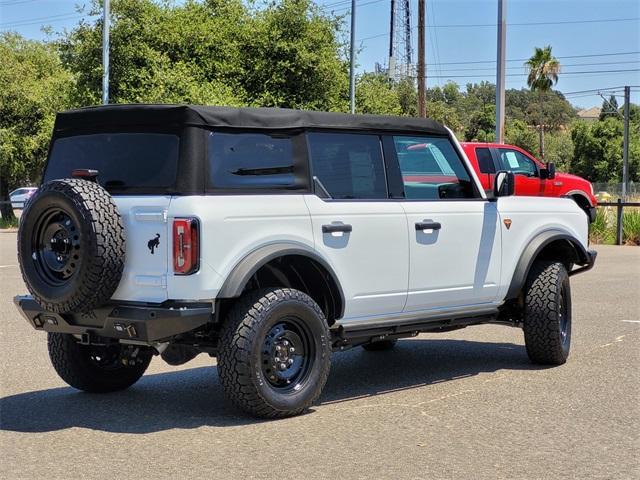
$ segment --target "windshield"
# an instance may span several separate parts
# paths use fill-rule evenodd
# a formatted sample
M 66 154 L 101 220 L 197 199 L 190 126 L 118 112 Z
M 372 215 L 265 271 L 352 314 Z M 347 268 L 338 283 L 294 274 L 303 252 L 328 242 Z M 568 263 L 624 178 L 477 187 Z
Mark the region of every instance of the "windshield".
M 175 186 L 179 153 L 179 137 L 173 134 L 159 133 L 101 133 L 57 138 L 54 142 L 44 177 L 45 182 L 54 179 L 71 177 L 73 169 L 98 169 L 98 182 L 108 190 L 112 191 L 122 189 L 150 189 L 167 188 Z

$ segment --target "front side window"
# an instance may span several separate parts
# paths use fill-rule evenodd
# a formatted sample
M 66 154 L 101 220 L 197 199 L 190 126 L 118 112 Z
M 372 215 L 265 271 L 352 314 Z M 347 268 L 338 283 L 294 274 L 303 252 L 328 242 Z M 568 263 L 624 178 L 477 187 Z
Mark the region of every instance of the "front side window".
M 258 133 L 236 133 L 212 132 L 209 137 L 208 148 L 210 183 L 214 188 L 282 188 L 293 187 L 295 183 L 292 139 L 288 136 L 281 136 Z
M 511 171 L 515 174 L 519 174 L 532 177 L 538 175 L 537 168 L 534 162 L 529 158 L 520 152 L 512 149 L 501 148 L 499 149 L 500 155 L 500 159 L 502 166 L 505 170 Z
M 307 136 L 309 152 L 313 175 L 319 179 L 333 199 L 387 199 L 386 180 L 380 141 L 378 135 L 325 133 L 311 132 Z
M 463 164 L 461 159 L 448 138 L 439 137 L 407 136 L 394 136 L 394 143 L 404 185 L 405 198 L 428 200 L 459 198 L 473 198 L 475 195 L 472 183 L 469 175 Z
M 58 138 L 54 141 L 44 177 L 45 182 L 54 179 L 71 177 L 72 171 L 76 169 L 94 169 L 99 171 L 97 181 L 109 191 L 156 188 L 168 188 L 175 185 L 179 158 L 179 137 L 173 134 L 155 133 L 102 133 L 96 134 L 78 135 Z

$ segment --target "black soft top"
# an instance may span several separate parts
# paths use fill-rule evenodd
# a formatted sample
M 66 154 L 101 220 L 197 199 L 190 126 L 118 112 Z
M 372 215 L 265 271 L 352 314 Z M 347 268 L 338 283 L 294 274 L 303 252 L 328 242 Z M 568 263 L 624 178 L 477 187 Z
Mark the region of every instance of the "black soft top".
M 448 131 L 440 124 L 430 119 L 394 116 L 370 115 L 357 115 L 275 108 L 239 108 L 183 105 L 160 105 L 137 104 L 133 105 L 114 105 L 90 107 L 62 112 L 57 115 L 54 129 L 57 134 L 77 129 L 83 130 L 104 127 L 166 126 L 179 126 L 184 125 L 210 127 L 261 129 L 278 129 L 282 130 L 307 128 L 353 130 L 365 131 L 370 130 L 396 132 L 447 135 Z

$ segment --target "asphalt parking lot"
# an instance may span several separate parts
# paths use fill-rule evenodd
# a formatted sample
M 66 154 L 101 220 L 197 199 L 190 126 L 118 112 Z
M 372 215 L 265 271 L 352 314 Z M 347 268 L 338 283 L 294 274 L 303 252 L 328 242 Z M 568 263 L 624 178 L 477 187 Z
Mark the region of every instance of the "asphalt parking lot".
M 320 402 L 309 414 L 287 420 L 257 421 L 238 413 L 225 402 L 213 359 L 203 356 L 181 367 L 171 367 L 155 358 L 144 378 L 128 391 L 104 396 L 81 393 L 66 386 L 56 375 L 48 360 L 45 335 L 31 330 L 12 304 L 13 295 L 25 292 L 15 257 L 15 233 L 0 233 L 0 477 L 4 479 L 148 478 L 267 479 L 277 478 L 510 479 L 640 479 L 640 247 L 600 247 L 595 270 L 572 278 L 574 320 L 572 355 L 564 367 L 538 368 L 528 363 L 521 330 L 497 326 L 481 326 L 444 334 L 431 334 L 400 342 L 393 352 L 366 352 L 359 348 L 334 355 L 333 369 Z

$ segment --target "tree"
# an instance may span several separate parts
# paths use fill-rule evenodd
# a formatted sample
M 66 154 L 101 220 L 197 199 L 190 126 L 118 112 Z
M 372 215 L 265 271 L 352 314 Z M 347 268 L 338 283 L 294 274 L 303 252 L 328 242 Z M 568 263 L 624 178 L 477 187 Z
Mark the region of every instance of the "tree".
M 65 109 L 68 103 L 68 95 L 72 84 L 72 77 L 63 67 L 52 45 L 25 39 L 14 33 L 1 33 L 0 38 L 0 127 L 0 200 L 7 201 L 9 192 L 21 184 L 34 182 L 41 172 L 45 158 L 56 112 Z M 13 211 L 9 204 L 1 204 L 1 213 L 3 218 L 13 219 Z
M 507 122 L 506 121 L 505 132 L 505 143 L 518 146 L 529 152 L 533 152 L 535 150 L 537 141 L 535 133 L 523 120 L 512 120 Z
M 189 1 L 180 5 L 150 0 L 111 0 L 112 21 L 110 43 L 111 64 L 110 97 L 112 103 L 149 102 L 224 105 L 275 106 L 306 109 L 345 110 L 348 102 L 348 70 L 340 38 L 340 19 L 326 15 L 309 0 L 285 0 L 256 9 L 241 0 L 208 0 L 204 2 Z M 82 105 L 99 103 L 101 91 L 101 21 L 92 24 L 82 23 L 59 40 L 63 61 L 78 79 L 74 100 Z M 94 0 L 92 13 L 100 13 L 100 3 Z
M 552 54 L 552 46 L 547 46 L 543 48 L 536 47 L 533 56 L 524 64 L 528 71 L 527 83 L 531 90 L 538 93 L 540 109 L 539 115 L 540 135 L 540 157 L 544 160 L 544 113 L 543 94 L 551 90 L 551 87 L 557 83 L 560 70 L 560 63 Z
M 385 74 L 373 73 L 366 73 L 358 77 L 356 89 L 356 101 L 357 113 L 376 114 L 399 115 L 402 113 L 402 109 L 397 89 L 389 78 Z
M 608 101 L 607 100 L 603 100 L 601 111 L 599 115 L 599 120 L 601 121 L 611 115 L 618 115 L 618 104 L 615 95 L 611 95 Z

